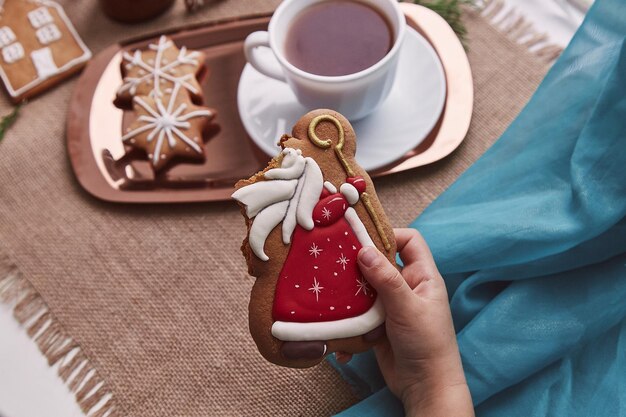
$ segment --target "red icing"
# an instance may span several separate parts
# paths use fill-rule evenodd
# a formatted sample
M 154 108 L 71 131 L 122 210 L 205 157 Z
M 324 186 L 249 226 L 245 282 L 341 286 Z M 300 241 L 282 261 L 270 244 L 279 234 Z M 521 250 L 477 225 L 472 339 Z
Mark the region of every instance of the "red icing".
M 341 194 L 337 193 L 326 196 L 323 193 L 313 212 L 314 227 L 310 232 L 297 225 L 292 238 L 291 247 L 277 283 L 273 308 L 273 318 L 278 321 L 297 322 L 317 322 L 337 320 L 361 315 L 371 308 L 377 295 L 360 274 L 356 260 L 361 245 L 344 216 L 349 204 Z
M 332 192 L 328 191 L 325 187 L 322 189 L 321 198 L 324 198 L 330 195 L 331 193 Z
M 344 196 L 338 193 L 335 193 L 321 198 L 313 210 L 313 218 L 315 226 L 327 226 L 332 224 L 344 216 L 344 214 L 349 205 Z
M 366 183 L 363 177 L 359 176 L 355 176 L 357 177 L 351 177 L 347 178 L 347 182 L 355 187 L 359 193 L 360 194 L 362 194 L 366 189 Z

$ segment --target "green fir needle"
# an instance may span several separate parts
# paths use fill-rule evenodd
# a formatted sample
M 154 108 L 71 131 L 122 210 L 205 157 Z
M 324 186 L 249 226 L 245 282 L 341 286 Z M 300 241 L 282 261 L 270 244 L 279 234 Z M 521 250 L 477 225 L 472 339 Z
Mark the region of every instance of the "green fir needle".
M 13 110 L 8 114 L 4 116 L 0 119 L 0 142 L 3 139 L 7 131 L 12 125 L 16 120 L 18 116 L 22 105 L 20 104 L 15 106 Z
M 462 11 L 461 5 L 473 5 L 473 0 L 413 0 L 413 3 L 429 8 L 441 16 L 451 27 L 465 46 L 467 31 L 461 19 Z

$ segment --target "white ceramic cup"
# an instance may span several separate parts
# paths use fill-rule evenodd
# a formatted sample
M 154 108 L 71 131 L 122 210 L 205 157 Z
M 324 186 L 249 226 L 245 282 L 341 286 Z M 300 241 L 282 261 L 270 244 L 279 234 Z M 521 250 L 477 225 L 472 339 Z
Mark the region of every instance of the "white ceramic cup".
M 250 34 L 245 40 L 244 50 L 247 61 L 260 73 L 288 84 L 302 104 L 310 109 L 321 108 L 328 108 L 338 111 L 351 120 L 357 120 L 366 116 L 378 108 L 389 94 L 397 71 L 397 65 L 406 27 L 405 18 L 398 5 L 398 0 L 358 0 L 365 4 L 371 5 L 383 14 L 391 25 L 394 36 L 394 43 L 390 51 L 377 63 L 359 72 L 340 76 L 325 76 L 309 73 L 298 68 L 288 61 L 284 53 L 286 39 L 289 28 L 297 15 L 311 5 L 331 0 L 284 0 L 278 7 L 270 20 L 268 31 L 258 31 Z M 269 47 L 274 54 L 260 54 L 259 47 Z

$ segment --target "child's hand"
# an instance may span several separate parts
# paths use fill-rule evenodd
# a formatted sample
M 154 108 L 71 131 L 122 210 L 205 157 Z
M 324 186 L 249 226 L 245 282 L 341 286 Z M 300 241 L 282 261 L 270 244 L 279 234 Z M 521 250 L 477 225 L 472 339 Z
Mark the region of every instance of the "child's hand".
M 369 283 L 375 288 L 385 307 L 387 340 L 374 348 L 379 366 L 391 391 L 403 401 L 407 415 L 436 417 L 441 416 L 465 417 L 474 415 L 471 399 L 464 375 L 454 332 L 445 284 L 435 264 L 429 249 L 420 234 L 415 229 L 395 229 L 397 245 L 404 267 L 401 273 L 375 248 L 364 248 L 359 252 L 358 260 L 361 271 Z M 341 353 L 336 356 L 343 362 L 349 360 L 351 355 Z

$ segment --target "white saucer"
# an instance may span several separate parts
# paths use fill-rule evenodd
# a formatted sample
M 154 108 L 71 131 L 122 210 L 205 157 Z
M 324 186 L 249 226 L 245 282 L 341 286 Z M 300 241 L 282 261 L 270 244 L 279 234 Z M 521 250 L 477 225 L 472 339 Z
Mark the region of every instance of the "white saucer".
M 374 170 L 389 164 L 420 144 L 430 132 L 439 118 L 443 109 L 446 93 L 445 73 L 436 53 L 425 38 L 408 26 L 399 62 L 398 72 L 390 95 L 377 111 L 363 119 L 353 123 L 357 138 L 357 149 L 356 158 L 359 164 L 367 170 Z M 280 149 L 277 143 L 282 134 L 291 132 L 292 125 L 309 110 L 299 103 L 287 84 L 267 77 L 257 71 L 248 63 L 242 73 L 238 88 L 238 106 L 240 117 L 247 132 L 259 148 L 272 157 L 279 153 Z

